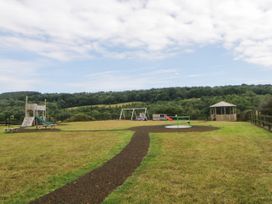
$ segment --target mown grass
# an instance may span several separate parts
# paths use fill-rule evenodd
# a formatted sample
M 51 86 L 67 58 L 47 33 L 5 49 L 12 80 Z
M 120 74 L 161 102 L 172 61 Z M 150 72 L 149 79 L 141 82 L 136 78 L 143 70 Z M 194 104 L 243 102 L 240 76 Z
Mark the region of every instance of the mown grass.
M 0 133 L 0 203 L 26 203 L 47 193 L 73 180 L 79 176 L 95 168 L 111 158 L 119 152 L 129 141 L 133 133 L 127 130 L 119 131 L 85 131 L 87 130 L 98 129 L 103 130 L 107 123 L 98 123 L 86 122 L 84 123 L 69 123 L 58 126 L 63 130 L 59 132 L 20 133 L 12 134 L 4 134 L 2 129 Z
M 106 121 L 102 121 L 82 122 L 64 123 L 57 128 L 61 128 L 63 130 L 69 131 L 71 130 L 76 131 L 85 130 L 83 131 L 90 130 L 126 130 L 129 128 L 137 126 L 142 126 L 157 125 L 172 124 L 176 122 L 162 121 L 139 121 L 121 120 L 110 120 Z
M 205 124 L 211 124 L 221 128 L 218 130 L 209 132 L 179 133 L 161 133 L 151 134 L 151 145 L 148 155 L 144 160 L 142 164 L 130 178 L 107 198 L 104 203 L 171 203 L 272 203 L 272 134 L 264 130 L 247 123 L 211 122 Z

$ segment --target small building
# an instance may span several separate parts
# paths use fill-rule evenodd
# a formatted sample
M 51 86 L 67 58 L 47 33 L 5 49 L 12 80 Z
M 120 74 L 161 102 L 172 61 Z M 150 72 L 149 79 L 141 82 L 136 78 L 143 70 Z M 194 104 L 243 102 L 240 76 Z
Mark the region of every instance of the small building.
M 226 101 L 222 101 L 220 102 L 210 106 L 210 116 L 211 120 L 216 121 L 236 121 L 237 119 L 236 109 L 236 105 L 230 103 L 224 102 Z

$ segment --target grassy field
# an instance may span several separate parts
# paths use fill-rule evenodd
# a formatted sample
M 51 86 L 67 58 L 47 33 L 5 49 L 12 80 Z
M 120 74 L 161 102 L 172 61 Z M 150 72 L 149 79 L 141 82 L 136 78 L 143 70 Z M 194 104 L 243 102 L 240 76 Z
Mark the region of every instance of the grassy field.
M 128 102 L 113 104 L 104 104 L 92 105 L 78 106 L 67 108 L 65 109 L 70 110 L 75 110 L 81 108 L 99 107 L 108 108 L 114 108 L 126 106 L 131 105 L 141 105 L 145 104 L 143 102 L 139 102 L 135 101 L 136 102 Z
M 220 127 L 217 131 L 188 133 L 152 133 L 149 152 L 142 164 L 126 182 L 106 199 L 104 203 L 247 203 L 272 203 L 272 134 L 264 130 L 247 123 L 209 122 L 195 122 L 191 124 L 211 125 Z M 76 122 L 59 125 L 60 132 L 23 133 L 13 134 L 4 134 L 0 129 L 0 203 L 26 203 L 73 180 L 79 176 L 101 165 L 119 152 L 130 140 L 132 132 L 126 129 L 136 126 L 164 124 L 167 122 L 137 121 L 96 121 L 94 122 Z
M 71 123 L 60 125 L 61 132 L 22 133 L 12 134 L 4 134 L 2 128 L 0 131 L 0 203 L 25 203 L 63 185 L 90 170 L 100 165 L 111 158 L 116 154 L 129 142 L 132 132 L 127 130 L 119 131 L 112 131 L 109 129 L 121 129 L 131 125 L 118 122 L 108 121 L 110 122 L 93 122 Z M 96 131 L 92 132 L 91 130 L 105 130 L 107 131 Z
M 177 203 L 272 203 L 272 134 L 264 130 L 247 123 L 242 123 L 214 122 L 209 124 L 220 127 L 220 129 L 212 132 L 192 133 L 157 133 L 151 135 L 151 145 L 148 155 L 142 164 L 132 176 L 119 188 L 108 197 L 104 203 Z
M 83 122 L 75 122 L 64 124 L 60 126 L 62 130 L 70 131 L 71 130 L 75 131 L 79 130 L 83 130 L 83 126 L 85 130 L 118 130 L 123 131 L 121 130 L 126 130 L 129 128 L 137 126 L 141 126 L 158 125 L 171 124 L 171 122 L 161 121 L 139 121 L 121 120 L 111 120 L 107 121 L 103 121 Z
M 93 122 L 83 122 L 65 123 L 58 126 L 61 132 L 18 133 L 14 134 L 5 134 L 4 131 L 5 126 L 0 126 L 0 203 L 26 203 L 69 182 L 104 163 L 118 153 L 129 141 L 133 133 L 126 129 L 138 125 L 153 125 L 159 123 L 150 121 L 147 122 L 141 121 L 136 122 L 132 121 L 95 121 Z

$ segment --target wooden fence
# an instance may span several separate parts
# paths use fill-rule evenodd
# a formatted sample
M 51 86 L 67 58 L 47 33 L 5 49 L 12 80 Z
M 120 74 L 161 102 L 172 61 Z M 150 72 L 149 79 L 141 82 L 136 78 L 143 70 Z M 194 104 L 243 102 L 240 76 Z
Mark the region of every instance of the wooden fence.
M 263 115 L 259 112 L 257 111 L 255 111 L 251 113 L 251 122 L 256 125 L 266 129 L 270 131 L 272 131 L 272 116 L 268 115 Z

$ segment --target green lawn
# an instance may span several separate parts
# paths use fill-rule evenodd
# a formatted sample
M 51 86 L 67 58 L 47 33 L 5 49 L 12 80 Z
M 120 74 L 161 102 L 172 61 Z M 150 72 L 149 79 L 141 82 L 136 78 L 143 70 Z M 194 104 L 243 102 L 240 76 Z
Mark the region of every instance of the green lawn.
M 121 151 L 130 140 L 133 133 L 126 129 L 136 126 L 162 124 L 159 122 L 147 121 L 96 121 L 92 122 L 77 122 L 60 124 L 57 128 L 62 130 L 58 132 L 20 133 L 4 134 L 4 126 L 0 126 L 0 203 L 27 203 L 30 201 L 58 188 L 102 164 Z
M 67 123 L 59 126 L 58 128 L 60 128 L 63 130 L 74 130 L 72 131 L 79 130 L 125 130 L 131 127 L 140 126 L 158 125 L 171 124 L 171 122 L 161 121 L 140 121 L 120 120 L 109 120 L 107 121 L 102 121 L 82 122 L 77 122 Z
M 25 203 L 59 187 L 85 173 L 95 168 L 111 158 L 121 150 L 129 141 L 132 135 L 132 131 L 112 131 L 86 132 L 89 129 L 103 129 L 105 125 L 99 122 L 87 123 L 70 123 L 59 126 L 62 130 L 61 132 L 22 133 L 10 134 L 4 134 L 2 128 L 0 131 L 0 203 Z M 78 130 L 72 130 L 74 126 Z
M 220 127 L 219 130 L 209 132 L 181 133 L 152 133 L 150 150 L 142 164 L 126 182 L 106 199 L 105 203 L 272 203 L 272 134 L 264 130 L 247 123 L 209 122 L 195 122 L 191 124 L 211 125 Z M 134 126 L 164 124 L 167 122 L 139 121 L 98 121 L 94 122 L 78 122 L 59 125 L 61 132 L 53 132 L 5 134 L 0 130 L 0 203 L 26 203 L 73 180 L 79 176 L 101 165 L 119 152 L 130 140 L 132 132 L 126 129 Z
M 247 123 L 210 122 L 205 124 L 210 124 L 220 127 L 220 129 L 212 132 L 192 133 L 157 133 L 151 135 L 151 145 L 148 155 L 142 164 L 132 176 L 119 188 L 108 197 L 104 203 L 190 203 L 272 203 L 272 134 L 264 130 Z

